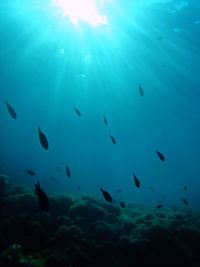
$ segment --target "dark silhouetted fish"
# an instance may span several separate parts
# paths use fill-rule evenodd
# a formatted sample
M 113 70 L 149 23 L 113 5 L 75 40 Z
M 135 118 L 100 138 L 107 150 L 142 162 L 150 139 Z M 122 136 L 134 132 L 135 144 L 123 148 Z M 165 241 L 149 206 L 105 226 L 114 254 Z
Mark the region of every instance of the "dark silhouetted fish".
M 189 204 L 187 200 L 184 198 L 182 198 L 183 203 L 186 205 L 188 205 Z
M 149 187 L 150 190 L 154 192 L 155 192 L 155 189 L 153 187 Z
M 53 177 L 50 177 L 51 180 L 55 181 L 57 180 Z
M 100 190 L 102 193 L 106 201 L 111 202 L 112 202 L 112 199 L 109 193 L 101 188 L 100 189 Z
M 136 176 L 137 175 L 133 174 L 134 178 L 134 180 L 136 187 L 138 187 L 139 188 L 141 183 L 140 182 Z
M 157 207 L 155 208 L 159 209 L 163 207 L 163 205 L 159 205 L 161 204 L 157 205 Z
M 184 186 L 184 191 L 188 190 L 187 189 L 187 186 L 185 184 Z
M 71 173 L 69 167 L 67 166 L 65 166 L 66 175 L 70 178 L 71 177 Z
M 35 172 L 31 170 L 25 169 L 23 170 L 29 174 L 29 175 L 34 176 L 35 176 Z
M 122 208 L 126 208 L 126 206 L 124 202 L 119 202 L 119 203 Z
M 7 103 L 9 102 L 4 101 L 3 102 L 6 106 L 9 113 L 12 118 L 15 119 L 17 118 L 17 115 L 13 107 L 9 104 Z
M 115 190 L 119 193 L 121 193 L 123 191 L 120 189 Z
M 104 124 L 107 125 L 107 120 L 105 116 L 104 119 Z
M 110 135 L 111 140 L 113 144 L 116 144 L 116 141 L 114 137 Z
M 144 96 L 144 92 L 142 87 L 139 83 L 139 92 L 141 96 Z
M 77 108 L 73 107 L 75 111 L 78 116 L 81 116 L 81 114 L 79 110 Z
M 48 198 L 46 194 L 40 187 L 39 180 L 37 184 L 35 184 L 35 194 L 37 195 L 38 199 L 38 203 L 39 209 L 43 212 L 47 212 L 49 209 L 49 205 Z
M 165 161 L 165 157 L 164 156 L 161 152 L 157 151 L 155 151 L 160 159 L 161 161 Z
M 39 139 L 41 144 L 43 148 L 47 150 L 48 148 L 48 141 L 46 137 L 42 131 L 41 132 L 40 127 L 38 127 Z

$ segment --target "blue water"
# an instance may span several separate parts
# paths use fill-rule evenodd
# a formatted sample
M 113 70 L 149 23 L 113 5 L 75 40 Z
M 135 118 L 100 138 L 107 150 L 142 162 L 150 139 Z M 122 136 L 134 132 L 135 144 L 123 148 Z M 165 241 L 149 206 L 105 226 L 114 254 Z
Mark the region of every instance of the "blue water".
M 165 196 L 164 206 L 174 205 L 186 208 L 200 209 L 200 92 L 200 2 L 196 0 L 180 1 L 118 1 L 105 2 L 100 11 L 107 16 L 108 25 L 99 25 L 94 27 L 83 21 L 77 27 L 67 18 L 60 15 L 49 1 L 16 0 L 12 1 L 2 0 L 0 4 L 0 99 L 9 103 L 15 110 L 18 116 L 16 120 L 12 119 L 4 103 L 0 102 L 0 172 L 8 174 L 12 183 L 29 186 L 32 191 L 35 183 L 39 180 L 43 189 L 47 192 L 82 194 L 88 194 L 103 201 L 100 187 L 108 191 L 116 201 L 122 200 L 127 203 L 140 202 L 154 207 L 157 201 Z M 38 131 L 39 126 L 48 139 L 49 148 L 46 152 L 39 143 Z M 132 178 L 134 172 L 142 184 L 137 189 Z M 154 150 L 162 152 L 166 159 L 165 163 L 160 160 Z M 72 176 L 68 179 L 65 173 L 65 165 L 69 166 Z M 29 176 L 23 169 L 35 170 L 36 177 Z M 144 96 L 139 95 L 138 84 L 143 86 Z M 185 197 L 189 203 L 188 208 L 180 199 Z M 112 144 L 109 134 L 115 137 L 117 144 Z M 73 108 L 80 110 L 82 117 L 77 116 Z M 50 177 L 54 177 L 59 181 L 57 185 Z M 108 125 L 104 125 L 104 115 L 107 119 Z M 187 191 L 183 190 L 183 184 L 187 185 Z M 123 193 L 117 193 L 116 189 L 121 189 Z M 150 190 L 151 186 L 155 188 L 155 193 Z M 80 191 L 75 185 L 80 185 Z M 144 200 L 151 199 L 150 203 Z M 56 166 L 61 172 L 57 171 Z

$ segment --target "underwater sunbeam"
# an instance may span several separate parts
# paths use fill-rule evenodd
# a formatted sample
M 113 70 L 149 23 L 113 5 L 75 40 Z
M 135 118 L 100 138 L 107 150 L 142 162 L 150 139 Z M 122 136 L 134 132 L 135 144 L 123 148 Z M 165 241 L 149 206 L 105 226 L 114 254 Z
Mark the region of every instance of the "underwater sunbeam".
M 98 13 L 95 0 L 72 0 L 74 1 L 68 0 L 50 0 L 52 1 L 52 5 L 57 7 L 60 9 L 60 13 L 64 15 L 65 17 L 68 16 L 71 21 L 72 21 L 74 25 L 78 26 L 78 24 L 79 20 L 83 20 L 88 22 L 89 24 L 93 26 L 97 26 L 99 24 L 107 24 L 107 21 L 105 16 Z M 102 2 L 99 1 L 100 6 Z

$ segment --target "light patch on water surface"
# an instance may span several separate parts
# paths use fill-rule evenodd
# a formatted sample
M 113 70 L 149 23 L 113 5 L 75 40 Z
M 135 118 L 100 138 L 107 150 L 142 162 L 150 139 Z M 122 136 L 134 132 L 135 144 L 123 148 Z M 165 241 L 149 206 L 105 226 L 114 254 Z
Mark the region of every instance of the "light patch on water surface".
M 95 26 L 99 24 L 103 24 L 107 25 L 107 21 L 105 16 L 104 15 L 100 15 L 97 10 L 96 3 L 96 1 L 100 7 L 104 4 L 104 1 L 87 0 L 51 0 L 53 6 L 57 7 L 61 10 L 59 12 L 65 17 L 69 17 L 69 18 L 73 23 L 74 25 L 78 26 L 80 20 L 82 20 L 87 21 L 90 25 Z

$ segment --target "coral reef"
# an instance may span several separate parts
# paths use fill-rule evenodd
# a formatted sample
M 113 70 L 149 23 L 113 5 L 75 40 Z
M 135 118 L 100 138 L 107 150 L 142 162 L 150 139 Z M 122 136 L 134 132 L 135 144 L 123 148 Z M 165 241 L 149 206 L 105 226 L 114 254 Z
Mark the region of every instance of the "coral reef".
M 1 209 L 0 216 L 0 265 L 5 266 L 35 266 L 48 267 L 55 266 L 64 267 L 69 266 L 78 267 L 119 266 L 128 267 L 135 266 L 139 267 L 152 266 L 168 266 L 172 265 L 186 267 L 195 267 L 200 266 L 199 246 L 200 240 L 200 232 L 199 228 L 200 224 L 199 214 L 191 211 L 178 208 L 164 208 L 160 211 L 146 207 L 142 204 L 138 203 L 129 204 L 127 209 L 122 209 L 116 204 L 108 204 L 103 201 L 99 201 L 87 196 L 77 197 L 70 195 L 52 195 L 49 197 L 50 207 L 49 212 L 43 213 L 38 209 L 36 196 L 30 191 L 24 187 L 10 185 L 7 176 L 1 174 L 0 179 L 0 191 L 1 195 L 0 202 Z

